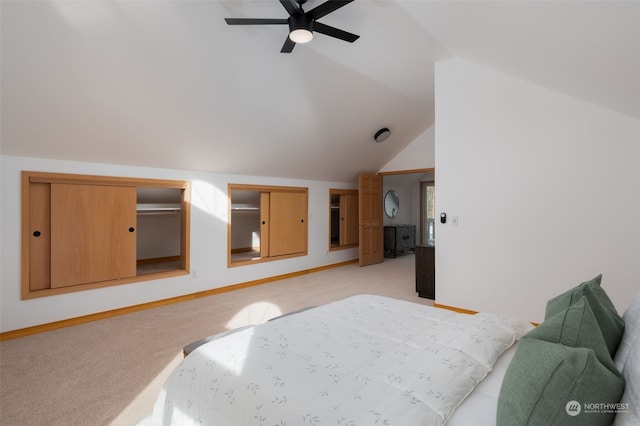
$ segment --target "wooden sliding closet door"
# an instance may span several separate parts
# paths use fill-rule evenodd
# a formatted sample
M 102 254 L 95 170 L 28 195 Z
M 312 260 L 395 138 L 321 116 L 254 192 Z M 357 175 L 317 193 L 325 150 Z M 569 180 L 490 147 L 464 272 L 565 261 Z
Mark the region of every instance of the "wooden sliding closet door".
M 74 285 L 127 278 L 136 276 L 136 188 L 131 186 L 86 185 L 78 184 L 55 184 L 51 185 L 51 288 L 65 287 Z
M 265 258 L 270 256 L 269 244 L 270 212 L 270 192 L 261 192 L 260 195 L 260 257 Z
M 29 244 L 29 264 L 30 290 L 34 291 L 46 289 L 50 288 L 51 264 L 51 220 L 50 216 L 51 206 L 51 185 L 48 183 L 31 183 L 29 194 L 29 226 L 30 232 L 28 236 Z
M 353 245 L 358 244 L 359 240 L 358 221 L 358 195 L 354 194 L 342 194 L 340 197 L 340 221 L 339 244 L 342 245 Z
M 270 192 L 270 207 L 269 214 L 270 220 L 269 243 L 269 252 L 271 257 L 306 252 L 307 232 L 307 194 L 300 192 Z

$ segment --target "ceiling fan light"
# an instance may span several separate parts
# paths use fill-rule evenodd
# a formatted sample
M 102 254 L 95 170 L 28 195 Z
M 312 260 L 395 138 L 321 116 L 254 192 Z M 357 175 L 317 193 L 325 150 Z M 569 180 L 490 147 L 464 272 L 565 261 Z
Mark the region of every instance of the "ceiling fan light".
M 307 43 L 311 41 L 313 37 L 313 32 L 307 29 L 301 28 L 297 28 L 299 29 L 295 29 L 289 33 L 289 38 L 296 43 L 300 43 L 302 44 Z

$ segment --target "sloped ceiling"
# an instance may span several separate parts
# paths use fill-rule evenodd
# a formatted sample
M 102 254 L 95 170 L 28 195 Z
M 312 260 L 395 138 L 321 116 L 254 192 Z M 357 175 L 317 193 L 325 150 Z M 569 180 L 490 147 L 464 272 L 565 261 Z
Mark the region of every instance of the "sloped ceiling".
M 640 119 L 640 3 L 611 1 L 529 2 L 357 0 L 320 20 L 325 23 L 362 36 L 353 45 L 318 34 L 310 44 L 296 46 L 291 54 L 278 53 L 287 34 L 286 26 L 226 26 L 224 17 L 286 17 L 286 12 L 278 0 L 192 1 L 185 0 L 107 1 L 30 1 L 1 1 L 1 148 L 3 154 L 227 173 L 351 182 L 359 171 L 375 172 L 434 123 L 434 62 L 454 55 Z M 383 143 L 373 142 L 373 135 L 380 127 L 390 127 L 393 135 Z M 324 1 L 310 0 L 304 6 L 307 11 Z

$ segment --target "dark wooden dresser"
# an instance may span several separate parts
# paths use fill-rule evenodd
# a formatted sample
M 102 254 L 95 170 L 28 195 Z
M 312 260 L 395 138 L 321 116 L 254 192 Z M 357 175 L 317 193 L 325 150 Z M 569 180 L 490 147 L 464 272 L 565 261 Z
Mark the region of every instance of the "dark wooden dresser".
M 423 245 L 417 245 L 415 248 L 415 260 L 416 282 L 416 291 L 420 297 L 422 297 L 435 300 L 435 246 Z
M 384 257 L 391 257 L 395 258 L 398 254 L 413 253 L 415 244 L 416 225 L 397 225 L 395 226 L 384 226 Z

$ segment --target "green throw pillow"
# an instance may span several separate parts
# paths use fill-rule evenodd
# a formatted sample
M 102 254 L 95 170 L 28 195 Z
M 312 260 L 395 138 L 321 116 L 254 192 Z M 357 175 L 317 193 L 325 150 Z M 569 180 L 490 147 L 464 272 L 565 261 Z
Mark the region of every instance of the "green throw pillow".
M 598 323 L 610 354 L 613 357 L 616 351 L 624 331 L 624 321 L 620 315 L 616 311 L 615 307 L 606 293 L 600 285 L 602 274 L 571 289 L 564 293 L 559 295 L 548 301 L 545 314 L 545 320 L 563 311 L 578 301 L 584 296 L 589 304 Z
M 572 347 L 585 347 L 593 350 L 597 359 L 614 374 L 621 376 L 611 356 L 595 316 L 585 296 L 582 296 L 579 300 L 563 311 L 547 319 L 536 328 L 525 335 L 526 338 L 533 338 Z
M 598 408 L 603 404 L 619 402 L 625 386 L 624 379 L 613 373 L 598 361 L 592 349 L 584 348 L 574 348 L 555 343 L 525 337 L 520 342 L 513 358 L 506 372 L 499 395 L 497 411 L 497 426 L 537 426 L 573 426 L 610 425 L 614 419 L 615 413 Z

